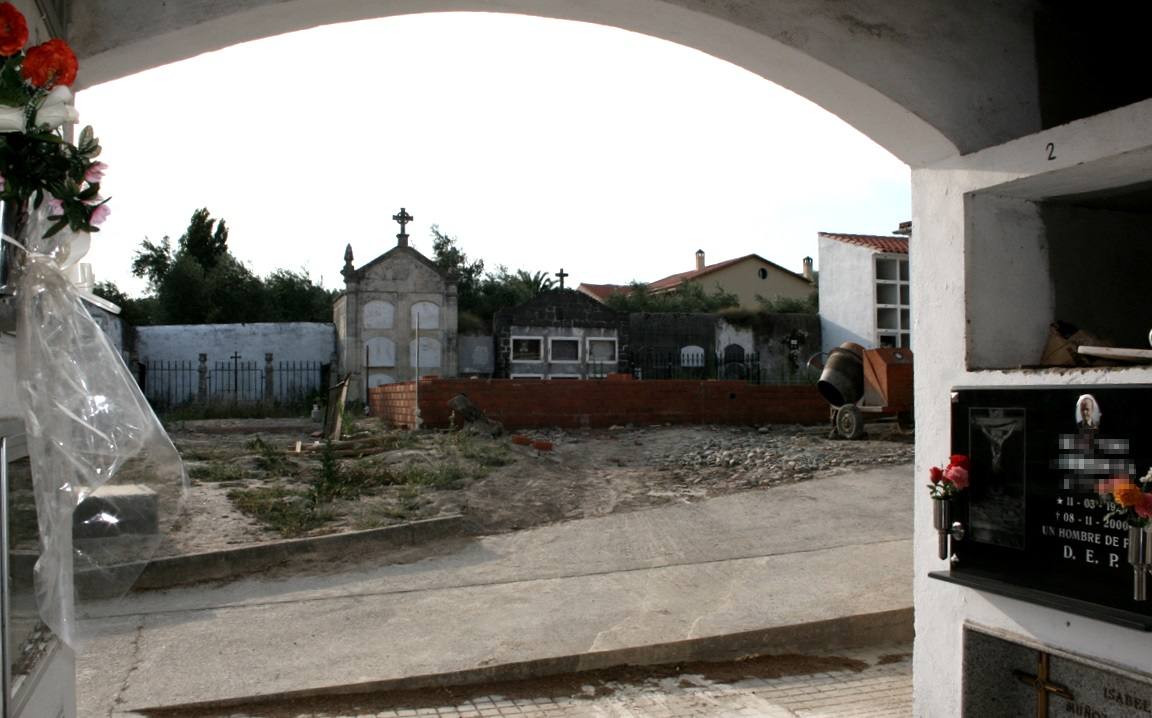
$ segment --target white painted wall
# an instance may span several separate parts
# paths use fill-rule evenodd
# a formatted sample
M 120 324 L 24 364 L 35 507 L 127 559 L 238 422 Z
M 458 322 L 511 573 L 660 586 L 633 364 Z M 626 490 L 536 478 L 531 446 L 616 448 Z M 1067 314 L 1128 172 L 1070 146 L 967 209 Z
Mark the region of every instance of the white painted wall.
M 272 352 L 274 361 L 314 361 L 325 363 L 330 362 L 336 349 L 334 324 L 302 323 L 270 323 L 142 326 L 137 329 L 137 354 L 140 361 L 197 360 L 200 353 L 207 353 L 209 362 L 228 360 L 237 351 L 244 361 L 264 361 L 265 353 Z
M 917 346 L 916 379 L 917 450 L 914 476 L 908 478 L 920 490 L 930 466 L 945 462 L 950 452 L 950 389 L 958 386 L 1108 384 L 1152 384 L 1152 368 L 1013 370 L 968 370 L 966 355 L 993 363 L 1013 363 L 1007 349 L 995 347 L 995 339 L 1012 340 L 1012 333 L 1029 334 L 1046 325 L 1049 299 L 1034 219 L 1020 202 L 1068 192 L 1095 190 L 1152 180 L 1152 101 L 1147 101 L 972 154 L 953 158 L 913 172 L 913 218 L 917 243 L 911 254 L 913 329 Z M 915 715 L 934 718 L 960 715 L 962 627 L 970 622 L 1024 636 L 1050 646 L 1147 672 L 1152 654 L 1152 635 L 930 579 L 927 573 L 948 568 L 937 556 L 928 491 L 915 491 L 915 569 L 916 637 L 914 667 Z M 986 203 L 1001 221 L 965 211 L 974 191 L 1017 200 Z M 1114 266 L 1116 276 L 1126 278 L 1146 267 Z M 1021 337 L 1014 350 L 1031 352 L 1033 339 Z M 1053 143 L 1055 160 L 1048 160 L 1047 143 Z
M 822 351 L 827 352 L 845 342 L 851 341 L 869 348 L 875 346 L 875 293 L 874 250 L 823 237 L 818 242 L 820 307 Z

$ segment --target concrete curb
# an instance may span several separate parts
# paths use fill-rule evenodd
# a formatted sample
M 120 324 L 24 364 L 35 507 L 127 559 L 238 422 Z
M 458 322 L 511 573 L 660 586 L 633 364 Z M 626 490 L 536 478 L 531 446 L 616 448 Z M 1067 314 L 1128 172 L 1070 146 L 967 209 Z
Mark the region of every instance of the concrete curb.
M 912 642 L 914 635 L 914 612 L 912 607 L 716 636 L 704 637 L 650 645 L 508 663 L 440 674 L 426 674 L 386 680 L 337 685 L 229 699 L 131 709 L 143 713 L 227 708 L 260 703 L 269 703 L 303 698 L 457 686 L 521 680 L 625 666 L 727 661 L 759 655 L 776 655 L 818 650 L 822 653 L 869 646 Z
M 202 582 L 234 579 L 282 564 L 293 558 L 304 556 L 319 557 L 351 554 L 372 547 L 395 548 L 419 545 L 439 539 L 462 535 L 467 528 L 463 515 L 451 515 L 374 529 L 295 539 L 287 539 L 217 551 L 162 557 L 150 561 L 108 566 L 104 570 L 78 571 L 75 577 L 77 590 L 87 598 L 107 598 L 120 593 L 120 589 L 129 584 L 133 590 L 154 590 Z M 13 574 L 31 577 L 38 553 L 19 552 L 13 554 Z

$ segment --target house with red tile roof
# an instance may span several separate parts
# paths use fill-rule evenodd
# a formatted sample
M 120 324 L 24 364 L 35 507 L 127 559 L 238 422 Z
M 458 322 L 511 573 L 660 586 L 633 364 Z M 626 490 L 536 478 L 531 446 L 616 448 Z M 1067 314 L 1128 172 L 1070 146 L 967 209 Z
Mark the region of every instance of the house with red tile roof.
M 649 294 L 672 292 L 689 282 L 699 284 L 708 295 L 718 288 L 738 296 L 740 308 L 759 309 L 758 296 L 767 299 L 783 297 L 805 300 L 814 290 L 811 274 L 811 258 L 806 258 L 804 267 L 809 276 L 793 272 L 756 254 L 752 254 L 707 265 L 703 249 L 696 251 L 694 269 L 674 274 L 647 284 Z M 631 292 L 632 287 L 628 285 L 600 285 L 580 284 L 579 291 L 603 302 L 611 295 Z
M 902 223 L 895 236 L 818 232 L 820 279 L 820 311 L 823 350 L 827 352 L 848 340 L 870 348 L 884 346 L 912 347 L 908 253 L 910 243 L 911 223 Z

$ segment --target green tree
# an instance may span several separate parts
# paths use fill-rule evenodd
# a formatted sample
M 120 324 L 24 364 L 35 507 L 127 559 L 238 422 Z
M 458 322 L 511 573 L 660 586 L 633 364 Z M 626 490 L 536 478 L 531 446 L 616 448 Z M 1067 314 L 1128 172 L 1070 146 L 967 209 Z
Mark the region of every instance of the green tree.
M 209 299 L 205 280 L 206 274 L 203 267 L 191 255 L 179 253 L 156 290 L 158 322 L 164 324 L 195 324 L 204 323 L 209 311 Z
M 457 282 L 458 307 L 460 311 L 479 315 L 482 311 L 481 302 L 481 286 L 483 279 L 484 261 L 480 260 L 471 261 L 458 245 L 457 239 L 442 232 L 437 224 L 431 226 L 433 241 L 434 263 L 451 278 Z
M 725 291 L 717 285 L 711 293 L 706 292 L 703 286 L 695 282 L 685 282 L 674 290 L 655 294 L 649 293 L 645 284 L 635 281 L 631 283 L 629 292 L 610 296 L 604 301 L 608 306 L 617 311 L 627 313 L 639 312 L 660 313 L 714 313 L 723 309 L 740 306 L 738 295 Z
M 131 267 L 132 274 L 137 277 L 144 278 L 148 280 L 150 290 L 154 293 L 160 285 L 170 269 L 175 259 L 172 250 L 169 237 L 165 235 L 159 244 L 152 243 L 148 238 L 144 238 L 140 250 L 135 254 Z
M 103 281 L 96 284 L 93 288 L 93 293 L 121 307 L 121 319 L 134 326 L 155 324 L 156 302 L 154 297 L 133 298 L 129 297 L 114 283 L 110 281 Z
M 277 269 L 264 278 L 265 300 L 267 309 L 264 321 L 295 321 L 328 322 L 332 320 L 332 311 L 333 293 L 313 283 L 307 272 L 296 272 L 291 270 Z
M 179 251 L 190 254 L 206 270 L 211 270 L 228 252 L 227 244 L 228 232 L 224 220 L 213 220 L 205 207 L 193 212 L 188 228 L 179 241 Z

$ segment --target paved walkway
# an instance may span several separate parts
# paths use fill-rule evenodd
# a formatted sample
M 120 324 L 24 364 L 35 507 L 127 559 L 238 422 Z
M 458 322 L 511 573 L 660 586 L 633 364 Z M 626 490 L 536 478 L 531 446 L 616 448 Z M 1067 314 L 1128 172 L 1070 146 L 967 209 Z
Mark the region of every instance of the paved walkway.
M 870 470 L 701 502 L 571 522 L 471 541 L 423 561 L 279 580 L 253 578 L 224 585 L 134 595 L 125 601 L 92 607 L 95 633 L 77 667 L 82 718 L 126 715 L 147 708 L 327 692 L 341 688 L 365 690 L 424 686 L 570 672 L 626 663 L 661 663 L 761 651 L 789 651 L 859 645 L 908 626 L 911 603 L 911 502 L 916 483 L 908 466 Z
M 588 680 L 576 690 L 547 690 L 545 685 L 534 690 L 515 684 L 466 688 L 458 697 L 406 697 L 387 694 L 323 698 L 277 704 L 249 705 L 199 714 L 199 718 L 473 718 L 683 718 L 705 716 L 779 718 L 908 718 L 912 717 L 911 644 L 848 651 L 842 656 L 824 659 L 824 670 L 777 676 L 782 660 L 763 665 L 747 662 L 717 665 L 711 672 L 733 673 L 729 681 L 688 671 L 682 673 L 621 681 Z M 810 663 L 821 663 L 820 657 L 805 657 Z

